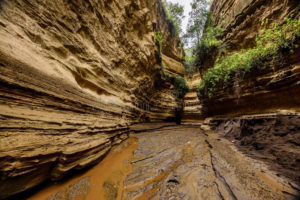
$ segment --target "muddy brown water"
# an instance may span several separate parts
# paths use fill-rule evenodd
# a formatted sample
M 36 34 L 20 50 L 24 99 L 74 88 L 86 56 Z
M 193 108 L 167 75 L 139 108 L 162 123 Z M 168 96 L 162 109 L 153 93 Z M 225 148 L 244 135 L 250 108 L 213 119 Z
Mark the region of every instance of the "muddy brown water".
M 29 200 L 43 200 L 41 199 L 53 200 L 88 199 L 121 199 L 123 185 L 123 181 L 128 173 L 130 172 L 131 168 L 130 159 L 131 161 L 132 154 L 137 144 L 135 139 L 130 138 L 119 146 L 112 149 L 108 156 L 99 164 L 79 176 L 77 176 L 63 182 L 53 185 L 38 192 L 36 194 L 29 198 Z
M 107 157 L 99 164 L 83 173 L 65 181 L 48 187 L 41 190 L 28 199 L 33 200 L 55 200 L 84 199 L 91 200 L 95 199 L 106 200 L 130 200 L 137 199 L 141 200 L 152 199 L 166 200 L 173 199 L 190 199 L 221 200 L 226 199 L 257 200 L 295 199 L 298 193 L 296 184 L 285 178 L 277 176 L 275 172 L 271 171 L 267 165 L 261 161 L 247 157 L 242 153 L 229 141 L 212 132 L 201 130 L 200 127 L 172 126 L 153 128 L 147 124 L 148 129 L 132 135 L 129 139 L 118 146 L 113 148 Z

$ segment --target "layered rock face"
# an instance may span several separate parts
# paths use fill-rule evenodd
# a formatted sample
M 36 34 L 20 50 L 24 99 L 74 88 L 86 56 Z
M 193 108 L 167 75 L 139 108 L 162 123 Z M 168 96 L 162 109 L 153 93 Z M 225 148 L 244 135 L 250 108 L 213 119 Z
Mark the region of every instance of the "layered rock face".
M 202 104 L 199 100 L 197 94 L 197 87 L 200 81 L 201 81 L 201 77 L 199 72 L 196 73 L 190 76 L 186 77 L 187 82 L 190 89 L 190 91 L 185 95 L 184 100 L 184 109 L 182 117 L 182 122 L 186 124 L 193 123 L 197 123 L 201 122 L 204 118 L 203 113 L 203 108 Z
M 282 62 L 280 66 L 270 65 L 266 69 L 247 74 L 241 82 L 232 79 L 234 87 L 224 91 L 220 89 L 217 94 L 210 98 L 198 99 L 198 103 L 191 103 L 194 97 L 196 92 L 185 98 L 187 112 L 184 116 L 184 122 L 197 122 L 196 117 L 199 122 L 203 122 L 225 137 L 229 139 L 243 152 L 257 159 L 260 159 L 266 162 L 281 175 L 288 177 L 296 182 L 300 182 L 299 176 L 293 173 L 299 171 L 298 167 L 299 165 L 300 151 L 298 137 L 299 139 L 300 85 L 300 49 L 296 48 L 293 52 L 283 53 L 280 61 Z M 281 1 L 277 0 L 267 1 L 260 0 L 256 1 L 235 0 L 227 1 L 223 0 L 219 1 L 212 1 L 211 10 L 215 25 L 221 26 L 224 30 L 222 42 L 227 44 L 228 48 L 225 54 L 229 54 L 244 49 L 255 47 L 255 39 L 259 31 L 265 28 L 261 26 L 262 21 L 269 19 L 270 27 L 275 23 L 282 23 L 285 17 L 290 17 L 293 13 L 294 18 L 299 19 L 300 8 L 299 1 Z M 213 66 L 213 62 L 208 58 L 202 62 L 207 64 L 203 68 L 207 70 Z M 296 44 L 300 43 L 299 38 L 296 38 Z M 188 83 L 192 84 L 195 80 L 191 79 Z M 199 76 L 197 85 L 201 79 Z M 200 75 L 194 75 L 195 78 Z
M 269 112 L 285 109 L 286 110 L 300 111 L 299 104 L 299 88 L 300 90 L 299 81 L 300 77 L 299 70 L 299 60 L 300 52 L 298 47 L 293 53 L 284 53 L 280 59 L 281 65 L 279 66 L 272 65 L 263 70 L 253 72 L 252 74 L 247 74 L 244 78 L 242 82 L 233 79 L 234 87 L 228 89 L 224 92 L 222 89 L 210 99 L 205 98 L 201 100 L 204 106 L 202 110 L 204 118 L 214 116 L 231 116 Z M 282 23 L 285 17 L 289 17 L 293 14 L 293 18 L 299 19 L 300 8 L 299 1 L 245 1 L 233 0 L 231 1 L 213 1 L 211 8 L 212 16 L 214 24 L 220 26 L 224 29 L 224 34 L 222 39 L 222 43 L 226 43 L 227 49 L 225 54 L 228 54 L 255 46 L 255 38 L 260 30 L 271 27 L 275 23 Z M 205 63 L 204 70 L 213 67 L 214 61 L 212 62 L 210 57 L 201 62 Z M 262 22 L 268 18 L 269 23 L 269 27 L 261 26 Z M 297 38 L 295 43 L 300 44 L 299 38 Z M 212 51 L 212 56 L 216 54 Z
M 168 42 L 164 52 L 170 63 L 177 63 L 176 73 L 181 75 L 180 68 L 183 51 L 178 46 L 179 41 L 170 22 L 166 20 L 161 3 L 155 0 L 148 1 L 144 0 L 134 1 L 125 0 L 119 1 L 70 1 L 58 0 L 53 1 L 15 0 L 0 2 L 0 107 L 1 126 L 0 133 L 0 199 L 34 187 L 48 179 L 59 179 L 75 169 L 81 169 L 100 161 L 112 147 L 128 137 L 129 132 L 128 125 L 142 121 L 159 121 L 174 117 L 175 109 L 178 105 L 172 92 L 170 84 L 161 82 L 161 73 L 159 49 L 154 37 L 154 31 L 161 31 Z
M 223 41 L 228 43 L 230 47 L 230 51 L 239 50 L 251 47 L 255 45 L 255 39 L 259 30 L 263 28 L 261 24 L 263 20 L 269 19 L 270 24 L 274 23 L 278 23 L 282 22 L 285 17 L 291 17 L 292 13 L 294 18 L 299 18 L 299 0 L 289 0 L 285 1 L 277 0 L 266 1 L 260 0 L 231 0 L 227 1 L 223 0 L 220 1 L 214 0 L 211 7 L 211 11 L 213 15 L 213 19 L 215 24 L 220 26 L 225 29 L 225 35 Z
M 299 81 L 300 76 L 299 71 L 299 58 L 300 52 L 298 47 L 293 53 L 285 53 L 280 59 L 281 63 L 280 67 L 272 65 L 263 70 L 247 75 L 241 83 L 235 83 L 233 88 L 225 92 L 221 91 L 211 99 L 203 99 L 205 106 L 207 116 L 224 115 L 235 115 L 249 113 L 258 113 L 274 111 L 284 109 L 299 111 L 299 88 L 300 90 Z M 259 31 L 265 28 L 261 25 L 264 20 L 268 19 L 270 26 L 275 23 L 282 23 L 285 17 L 289 17 L 293 14 L 296 19 L 300 19 L 299 10 L 300 10 L 299 1 L 240 1 L 236 0 L 234 1 L 214 1 L 211 8 L 214 18 L 215 24 L 223 27 L 225 31 L 222 42 L 227 44 L 229 53 L 243 49 L 252 48 L 255 44 L 255 39 Z M 296 42 L 299 44 L 299 37 Z M 208 68 L 213 66 L 205 66 Z
M 174 37 L 176 34 L 176 30 L 175 28 L 169 20 L 166 20 L 167 16 L 165 12 L 162 4 L 161 1 L 157 1 L 159 5 L 158 8 L 158 13 L 159 15 L 157 19 L 158 20 L 157 24 L 160 28 L 155 31 L 156 33 L 161 35 L 162 37 L 161 56 L 161 60 L 163 63 L 163 71 L 174 75 L 184 76 L 184 67 L 183 62 L 184 52 L 183 48 L 181 48 L 182 45 L 180 39 L 177 38 L 179 37 Z
M 285 53 L 281 59 L 281 66 L 270 66 L 263 70 L 255 72 L 246 76 L 242 82 L 232 80 L 234 82 L 234 87 L 230 88 L 226 91 L 221 90 L 210 99 L 206 98 L 200 100 L 203 105 L 201 112 L 202 118 L 219 116 L 224 117 L 250 114 L 274 112 L 284 110 L 300 111 L 299 104 L 300 97 L 299 94 L 300 90 L 299 81 L 300 77 L 299 64 L 299 60 L 300 52 L 298 47 L 293 53 Z M 269 19 L 270 26 L 275 23 L 282 23 L 285 17 L 292 16 L 297 19 L 299 18 L 299 1 L 279 1 L 275 0 L 271 1 L 245 1 L 233 0 L 231 1 L 213 1 L 211 7 L 212 16 L 214 24 L 220 26 L 224 29 L 224 34 L 222 40 L 228 46 L 226 54 L 253 47 L 255 44 L 255 39 L 259 31 L 265 28 L 261 25 L 264 20 Z M 207 58 L 207 60 L 201 61 L 206 64 L 203 69 L 208 69 L 212 67 L 214 62 L 211 62 L 211 58 Z M 298 37 L 296 43 L 300 43 Z

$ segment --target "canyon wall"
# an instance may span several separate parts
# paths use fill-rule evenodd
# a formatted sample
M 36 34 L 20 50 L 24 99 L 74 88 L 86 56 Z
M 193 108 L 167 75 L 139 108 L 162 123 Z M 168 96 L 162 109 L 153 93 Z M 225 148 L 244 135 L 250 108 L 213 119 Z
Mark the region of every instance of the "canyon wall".
M 178 104 L 173 94 L 171 83 L 163 82 L 161 62 L 162 56 L 168 60 L 168 70 L 181 76 L 183 69 L 182 63 L 183 51 L 179 46 L 180 41 L 176 36 L 173 25 L 167 20 L 160 1 L 156 0 L 139 0 L 135 1 L 125 0 L 84 1 L 66 0 L 9 0 L 0 2 L 0 116 L 1 120 L 0 139 L 0 199 L 29 189 L 49 179 L 56 180 L 68 175 L 71 171 L 82 169 L 98 162 L 108 153 L 112 146 L 119 143 L 128 137 L 130 124 L 145 121 L 160 121 L 174 118 Z M 163 48 L 163 56 L 159 53 L 159 46 L 154 36 L 154 31 L 163 33 L 166 48 Z
M 286 110 L 299 112 L 300 108 L 299 104 L 300 100 L 300 87 L 299 83 L 300 75 L 300 66 L 299 59 L 300 53 L 299 48 L 296 48 L 293 53 L 287 53 L 281 59 L 282 64 L 280 67 L 276 66 L 270 66 L 264 70 L 255 72 L 246 76 L 242 82 L 234 84 L 234 87 L 225 91 L 221 90 L 210 98 L 202 98 L 198 102 L 194 102 L 191 106 L 188 100 L 186 101 L 187 105 L 186 109 L 195 110 L 190 114 L 184 116 L 184 121 L 193 121 L 191 116 L 193 115 L 200 119 L 204 119 L 208 117 L 228 117 L 248 114 L 265 113 Z M 282 1 L 277 0 L 267 1 L 250 1 L 232 0 L 230 1 L 213 1 L 211 5 L 212 21 L 214 26 L 219 26 L 223 28 L 224 32 L 221 41 L 227 46 L 226 55 L 255 46 L 255 39 L 260 30 L 271 27 L 275 23 L 281 24 L 285 17 L 289 17 L 293 15 L 293 18 L 300 19 L 300 6 L 298 0 Z M 206 69 L 212 68 L 215 60 L 211 61 L 212 57 L 216 59 L 214 51 L 210 56 L 202 62 L 207 64 L 203 67 Z M 197 80 L 199 85 L 201 80 L 200 76 L 195 73 L 193 83 Z M 268 27 L 262 26 L 262 22 L 267 19 L 270 21 Z M 299 38 L 296 38 L 296 44 L 300 43 Z M 201 110 L 195 108 L 203 105 Z M 194 97 L 196 90 L 196 85 L 194 91 Z
M 192 88 L 191 92 L 185 97 L 185 105 L 183 119 L 185 123 L 191 123 L 201 122 L 204 124 L 203 129 L 209 127 L 231 141 L 244 153 L 256 159 L 260 159 L 269 164 L 270 168 L 278 172 L 278 174 L 287 177 L 295 182 L 300 183 L 300 178 L 298 174 L 300 158 L 300 149 L 299 145 L 300 131 L 299 121 L 300 111 L 300 48 L 296 47 L 294 51 L 283 53 L 280 58 L 280 65 L 269 65 L 263 70 L 257 70 L 246 75 L 242 81 L 232 80 L 234 86 L 225 90 L 221 88 L 210 97 L 200 97 L 196 99 L 197 94 L 196 89 L 200 82 L 202 74 L 198 72 L 191 77 L 188 81 Z M 292 17 L 296 19 L 300 19 L 300 2 L 296 0 L 283 1 L 279 0 L 263 1 L 265 0 L 229 0 L 214 0 L 211 5 L 212 22 L 214 26 L 218 26 L 222 27 L 224 31 L 221 42 L 227 45 L 225 56 L 243 49 L 251 48 L 255 46 L 255 39 L 258 33 L 263 29 L 272 27 L 275 23 L 282 24 L 285 17 Z M 203 61 L 204 65 L 204 74 L 206 69 L 213 68 L 217 53 L 211 51 L 211 55 Z M 267 27 L 261 24 L 267 19 L 270 21 Z M 300 44 L 299 38 L 295 38 L 295 44 Z
M 299 61 L 300 51 L 297 47 L 293 53 L 284 53 L 280 59 L 280 65 L 272 64 L 263 70 L 258 70 L 246 75 L 241 83 L 236 80 L 233 87 L 225 91 L 221 90 L 211 98 L 207 99 L 202 99 L 206 109 L 204 113 L 207 117 L 219 115 L 222 116 L 235 116 L 241 114 L 249 114 L 273 112 L 283 110 L 300 111 L 300 94 L 299 96 L 300 88 L 299 82 L 300 76 L 300 65 Z M 282 1 L 278 0 L 266 1 L 245 1 L 234 0 L 230 1 L 213 1 L 211 8 L 212 16 L 214 25 L 221 26 L 224 30 L 224 34 L 222 39 L 222 43 L 226 43 L 227 49 L 225 54 L 228 54 L 255 46 L 255 38 L 261 30 L 272 27 L 275 23 L 282 24 L 285 18 L 293 16 L 296 20 L 300 18 L 300 3 L 296 0 Z M 268 19 L 269 24 L 263 27 L 262 22 Z M 296 38 L 296 44 L 300 43 L 299 38 Z M 209 68 L 213 66 L 207 66 L 204 68 Z

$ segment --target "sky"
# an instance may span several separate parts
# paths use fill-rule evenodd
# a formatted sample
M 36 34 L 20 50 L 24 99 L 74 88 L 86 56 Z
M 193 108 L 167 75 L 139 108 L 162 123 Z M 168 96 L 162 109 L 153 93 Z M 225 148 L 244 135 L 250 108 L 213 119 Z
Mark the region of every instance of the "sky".
M 192 0 L 191 0 L 168 0 L 166 1 L 174 3 L 178 3 L 183 6 L 184 6 L 184 11 L 185 19 L 184 17 L 182 25 L 182 29 L 185 33 L 186 29 L 188 23 L 189 13 L 191 10 L 190 2 L 191 4 Z

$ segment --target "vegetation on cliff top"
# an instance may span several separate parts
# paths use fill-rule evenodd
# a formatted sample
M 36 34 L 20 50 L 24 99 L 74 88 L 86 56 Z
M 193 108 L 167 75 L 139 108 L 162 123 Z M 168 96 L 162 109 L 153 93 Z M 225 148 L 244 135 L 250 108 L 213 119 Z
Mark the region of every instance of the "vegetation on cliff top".
M 204 61 L 211 57 L 212 60 L 214 56 L 213 52 L 217 52 L 219 54 L 225 54 L 227 48 L 226 43 L 221 43 L 223 42 L 219 39 L 222 37 L 223 33 L 223 29 L 219 26 L 214 27 L 210 26 L 208 26 L 205 30 L 205 34 L 201 39 L 200 43 L 196 46 L 194 51 L 195 57 L 194 64 L 200 71 L 200 73 L 203 73 L 205 64 Z
M 169 20 L 173 29 L 174 26 L 175 30 L 175 34 L 179 39 L 182 32 L 182 21 L 184 18 L 184 7 L 177 3 L 168 2 L 165 0 L 161 0 L 163 8 L 168 20 Z M 161 54 L 163 50 L 164 40 L 163 42 L 164 37 L 164 33 L 158 30 L 154 32 L 154 36 L 156 40 L 159 44 L 159 50 L 160 54 Z M 183 45 L 181 41 L 180 42 L 178 45 L 178 47 Z
M 168 18 L 172 23 L 174 26 L 176 30 L 176 35 L 179 37 L 181 35 L 182 31 L 182 20 L 183 20 L 185 16 L 184 15 L 184 7 L 181 5 L 177 3 L 167 2 L 166 0 L 162 0 L 162 5 L 163 3 L 164 10 Z
M 292 52 L 299 47 L 295 44 L 296 38 L 300 37 L 300 20 L 288 18 L 286 18 L 283 25 L 274 24 L 272 28 L 264 30 L 262 30 L 256 38 L 256 47 L 249 49 L 240 51 L 217 59 L 215 66 L 203 74 L 203 78 L 198 87 L 198 98 L 212 97 L 219 89 L 224 89 L 232 87 L 234 82 L 233 80 L 243 80 L 246 74 L 252 71 L 264 69 L 267 63 L 271 63 L 276 64 L 279 55 L 283 52 Z M 219 42 L 213 39 L 211 43 L 218 44 Z M 267 20 L 262 23 L 263 25 L 269 22 Z
M 202 35 L 203 30 L 205 26 L 206 20 L 209 15 L 208 6 L 208 0 L 193 0 L 191 4 L 191 8 L 192 8 L 191 12 L 189 14 L 188 26 L 187 27 L 186 33 L 184 36 L 185 41 L 188 45 L 191 44 L 192 46 L 196 46 L 200 44 L 200 40 Z
M 195 50 L 195 47 L 191 47 L 186 49 L 185 50 L 185 56 L 184 61 L 185 71 L 185 75 L 191 75 L 195 73 L 196 72 L 196 68 L 194 64 L 196 59 L 197 58 L 195 52 L 194 54 Z
M 208 10 L 208 0 L 193 0 L 191 4 L 191 8 L 192 8 L 191 12 L 189 14 L 189 18 L 186 32 L 183 36 L 183 40 L 188 48 L 185 49 L 185 57 L 184 61 L 185 67 L 185 74 L 187 75 L 191 75 L 195 73 L 197 69 L 196 64 L 199 59 L 198 58 L 198 54 L 199 48 L 198 48 L 202 43 L 201 37 L 208 17 L 210 16 L 210 14 Z

